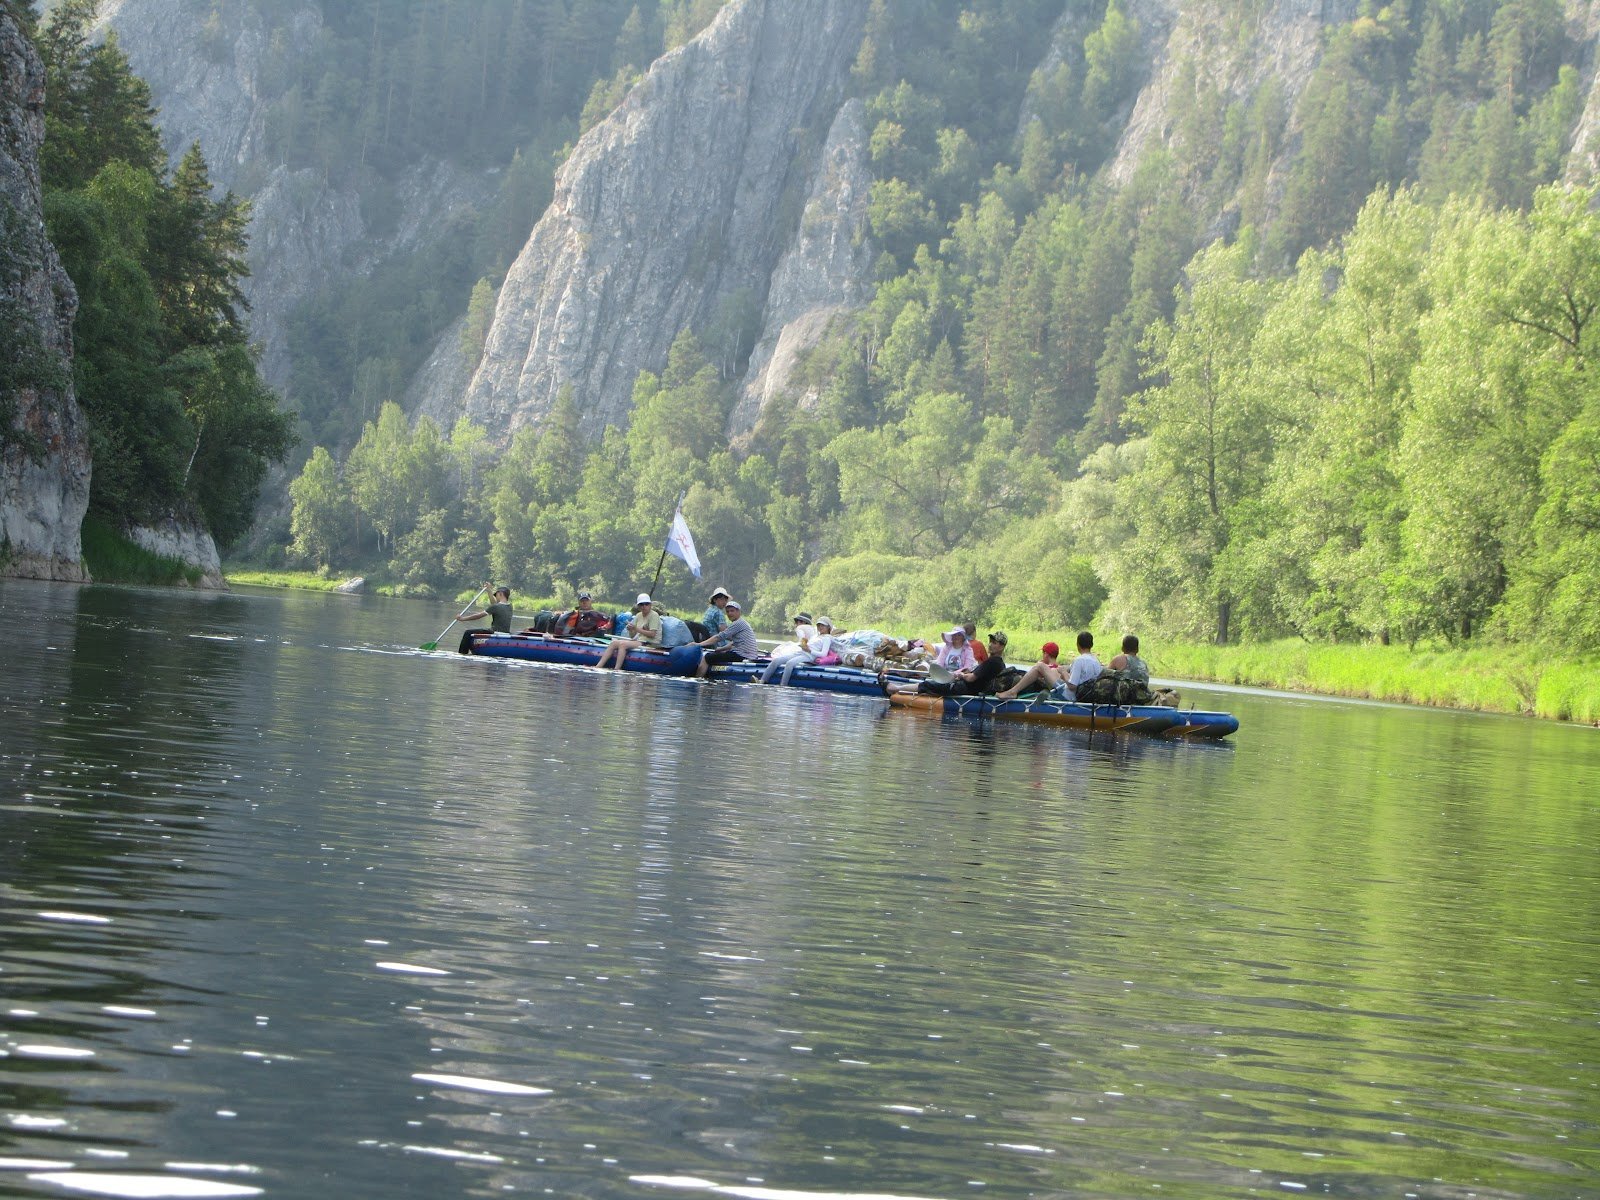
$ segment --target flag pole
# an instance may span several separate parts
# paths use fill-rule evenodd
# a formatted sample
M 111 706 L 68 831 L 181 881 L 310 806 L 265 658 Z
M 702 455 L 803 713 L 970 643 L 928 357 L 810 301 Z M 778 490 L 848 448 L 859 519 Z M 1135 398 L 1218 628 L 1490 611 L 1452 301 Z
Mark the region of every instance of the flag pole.
M 654 598 L 662 572 L 667 551 L 667 545 L 665 541 L 655 575 L 649 594 Z M 686 490 L 681 492 L 675 504 L 674 517 L 681 508 L 682 502 L 686 495 Z M 669 522 L 669 542 L 670 538 L 671 527 Z

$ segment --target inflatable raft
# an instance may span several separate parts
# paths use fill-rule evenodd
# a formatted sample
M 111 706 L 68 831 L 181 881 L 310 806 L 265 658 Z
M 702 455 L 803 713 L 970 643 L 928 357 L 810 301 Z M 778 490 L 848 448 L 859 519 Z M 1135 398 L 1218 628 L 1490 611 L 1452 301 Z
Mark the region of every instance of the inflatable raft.
M 935 716 L 958 716 L 1027 722 L 1093 731 L 1134 732 L 1168 738 L 1224 738 L 1238 729 L 1238 720 L 1229 713 L 1186 710 L 1156 706 L 1096 705 L 1066 701 L 1023 698 L 1001 701 L 986 696 L 945 696 L 905 692 L 890 696 L 891 705 Z
M 474 629 L 464 644 L 464 652 L 476 656 L 516 659 L 557 665 L 594 667 L 609 642 L 598 639 L 555 637 L 537 633 L 497 634 Z M 626 670 L 657 675 L 684 676 L 692 674 L 700 663 L 701 649 L 691 645 L 667 650 L 639 647 L 627 652 L 624 666 Z

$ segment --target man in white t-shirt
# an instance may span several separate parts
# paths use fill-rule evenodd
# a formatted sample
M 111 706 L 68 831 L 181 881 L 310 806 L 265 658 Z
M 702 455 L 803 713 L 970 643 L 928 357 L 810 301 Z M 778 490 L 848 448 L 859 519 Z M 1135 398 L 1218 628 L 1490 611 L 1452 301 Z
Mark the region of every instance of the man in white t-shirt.
M 1065 681 L 1055 689 L 1057 699 L 1075 699 L 1078 687 L 1090 680 L 1098 678 L 1102 671 L 1102 665 L 1092 652 L 1094 639 L 1090 631 L 1081 631 L 1076 638 L 1077 655 L 1070 664 Z

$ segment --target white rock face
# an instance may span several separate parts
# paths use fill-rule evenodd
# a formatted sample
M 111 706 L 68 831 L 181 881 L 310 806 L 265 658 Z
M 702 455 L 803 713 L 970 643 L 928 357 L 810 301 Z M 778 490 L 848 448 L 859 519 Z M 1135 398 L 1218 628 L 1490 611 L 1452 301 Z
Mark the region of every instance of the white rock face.
M 1177 0 L 1133 0 L 1127 11 L 1138 23 L 1153 67 L 1149 81 L 1140 93 L 1105 175 L 1118 187 L 1129 182 L 1147 149 L 1169 142 L 1181 105 L 1189 100 L 1173 90 L 1180 68 L 1187 60 L 1197 64 L 1203 80 L 1236 99 L 1246 99 L 1270 77 L 1280 82 L 1288 109 L 1292 111 L 1322 56 L 1322 37 L 1327 27 L 1354 19 L 1359 0 L 1271 0 L 1261 11 L 1247 37 L 1240 34 L 1238 9 L 1213 2 L 1181 3 Z
M 44 72 L 29 42 L 8 11 L 0 8 L 0 220 L 4 241 L 0 246 L 0 318 L 14 326 L 7 333 L 33 343 L 60 370 L 62 385 L 59 389 L 22 388 L 16 394 L 15 426 L 33 440 L 38 455 L 27 454 L 21 446 L 8 446 L 0 461 L 0 574 L 19 577 L 70 580 L 88 579 L 81 560 L 80 528 L 88 501 L 90 470 L 87 422 L 71 388 L 72 323 L 77 307 L 76 291 L 44 233 L 38 155 L 43 139 Z
M 866 7 L 857 0 L 734 0 L 700 36 L 659 60 L 615 112 L 585 135 L 557 175 L 555 195 L 501 289 L 484 355 L 465 399 L 464 412 L 499 439 L 547 414 L 563 384 L 573 384 L 580 408 L 610 423 L 625 423 L 636 373 L 663 367 L 672 340 L 683 328 L 704 326 L 724 303 L 744 291 L 764 302 L 774 269 L 793 232 L 780 219 L 785 197 L 808 192 L 816 155 L 805 146 L 833 121 L 850 64 L 859 46 Z
M 843 104 L 833 124 L 795 237 L 773 275 L 760 338 L 750 358 L 741 397 L 730 419 L 730 432 L 736 436 L 751 429 L 768 401 L 786 390 L 801 356 L 823 338 L 833 320 L 861 308 L 870 298 L 873 250 L 869 239 L 867 210 L 872 179 L 867 165 L 864 104 L 857 98 Z M 802 407 L 814 404 L 816 397 L 801 397 Z
M 154 526 L 134 526 L 127 531 L 130 540 L 149 552 L 180 561 L 200 569 L 203 575 L 196 587 L 219 590 L 227 590 L 216 545 L 208 531 L 170 516 Z

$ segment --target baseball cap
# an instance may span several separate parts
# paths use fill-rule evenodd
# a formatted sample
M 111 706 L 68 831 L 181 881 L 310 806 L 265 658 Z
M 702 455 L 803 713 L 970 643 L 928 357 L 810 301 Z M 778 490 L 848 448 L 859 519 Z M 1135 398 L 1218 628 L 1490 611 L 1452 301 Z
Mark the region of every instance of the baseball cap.
M 1006 645 L 1008 641 L 1007 635 L 1002 631 L 996 630 L 989 635 L 990 639 L 1002 645 Z
M 593 598 L 590 591 L 582 590 L 577 593 L 577 600 L 589 600 Z
M 1046 657 L 1058 657 L 1060 650 L 1059 645 L 1054 641 L 1043 643 L 1042 650 L 1042 654 Z
M 727 603 L 726 607 L 736 609 L 742 611 L 742 605 L 736 600 L 730 598 Z
M 833 628 L 833 623 L 829 617 L 825 616 L 819 616 L 814 623 L 819 627 Z

